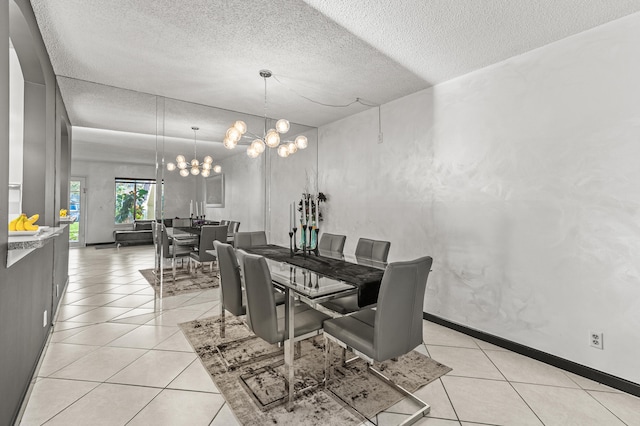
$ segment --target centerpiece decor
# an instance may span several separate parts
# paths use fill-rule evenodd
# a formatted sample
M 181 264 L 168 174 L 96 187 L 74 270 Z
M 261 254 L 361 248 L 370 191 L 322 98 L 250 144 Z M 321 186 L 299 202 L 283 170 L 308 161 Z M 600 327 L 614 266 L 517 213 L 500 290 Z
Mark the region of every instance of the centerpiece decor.
M 322 213 L 320 210 L 320 203 L 326 202 L 326 197 L 321 191 L 316 194 L 303 193 L 301 200 L 297 202 L 297 207 L 295 202 L 290 205 L 290 252 L 292 257 L 296 254 L 301 252 L 306 258 L 307 252 L 313 252 L 317 257 L 318 251 L 319 221 L 322 221 Z M 299 243 L 300 247 L 299 249 L 297 240 L 298 220 L 300 225 L 301 233 Z

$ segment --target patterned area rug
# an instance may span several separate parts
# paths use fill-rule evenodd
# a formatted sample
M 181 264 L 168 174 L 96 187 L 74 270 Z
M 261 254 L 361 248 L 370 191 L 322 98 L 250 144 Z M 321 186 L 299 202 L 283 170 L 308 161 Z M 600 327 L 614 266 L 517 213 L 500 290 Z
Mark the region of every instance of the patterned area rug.
M 307 425 L 332 424 L 341 425 L 360 425 L 365 418 L 371 419 L 403 398 L 403 395 L 367 371 L 365 361 L 357 361 L 344 368 L 340 366 L 339 356 L 342 351 L 337 345 L 333 346 L 335 374 L 328 391 L 321 386 L 297 396 L 293 412 L 287 412 L 284 404 L 286 393 L 282 348 L 268 344 L 251 333 L 238 318 L 231 316 L 226 317 L 226 338 L 220 338 L 220 316 L 180 324 L 181 328 L 237 417 L 242 424 L 284 424 Z M 451 369 L 413 350 L 396 362 L 390 361 L 375 365 L 397 383 L 412 392 L 452 370 Z M 295 360 L 296 391 L 321 382 L 324 374 L 324 349 L 322 336 L 302 341 L 301 356 Z
M 193 276 L 190 275 L 185 267 L 184 269 L 177 268 L 176 279 L 174 283 L 171 268 L 166 268 L 163 283 L 162 297 L 171 296 L 183 293 L 203 290 L 218 287 L 219 285 L 219 278 L 216 271 L 210 273 L 208 266 L 203 274 L 202 268 L 199 268 Z M 156 282 L 156 276 L 153 269 L 138 270 L 158 295 L 160 287 L 159 282 Z

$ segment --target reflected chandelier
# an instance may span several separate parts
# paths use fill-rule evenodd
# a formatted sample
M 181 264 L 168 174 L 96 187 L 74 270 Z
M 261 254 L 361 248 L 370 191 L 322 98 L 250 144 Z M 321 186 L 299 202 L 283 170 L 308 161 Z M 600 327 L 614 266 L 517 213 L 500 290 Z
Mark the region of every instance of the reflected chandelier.
M 201 164 L 197 158 L 197 133 L 199 127 L 194 126 L 190 128 L 194 131 L 194 158 L 187 164 L 185 156 L 181 154 L 176 157 L 176 161 L 177 165 L 171 162 L 167 163 L 167 170 L 172 171 L 179 169 L 179 174 L 183 177 L 187 177 L 190 173 L 194 176 L 200 174 L 204 177 L 208 177 L 212 171 L 215 173 L 219 173 L 223 170 L 220 165 L 212 165 L 213 161 L 212 157 L 208 155 L 204 157 L 204 158 Z
M 234 149 L 240 140 L 244 138 L 253 140 L 247 149 L 247 155 L 252 158 L 255 158 L 265 151 L 265 147 L 277 148 L 277 152 L 280 157 L 287 157 L 292 154 L 296 153 L 298 149 L 305 149 L 308 145 L 308 141 L 306 136 L 302 135 L 297 136 L 294 141 L 281 141 L 281 136 L 289 131 L 290 127 L 289 121 L 285 119 L 279 119 L 276 123 L 275 128 L 267 129 L 267 78 L 272 76 L 271 70 L 260 70 L 259 75 L 264 79 L 265 95 L 265 114 L 264 135 L 260 136 L 247 131 L 247 126 L 245 122 L 240 120 L 236 121 L 227 131 L 223 143 L 227 149 Z

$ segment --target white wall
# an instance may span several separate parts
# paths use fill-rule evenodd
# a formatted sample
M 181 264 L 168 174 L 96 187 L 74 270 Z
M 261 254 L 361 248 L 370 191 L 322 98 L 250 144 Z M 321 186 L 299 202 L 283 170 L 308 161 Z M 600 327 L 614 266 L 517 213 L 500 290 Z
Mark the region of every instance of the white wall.
M 207 208 L 207 218 L 211 220 L 231 220 L 240 222 L 240 231 L 253 231 L 265 229 L 264 213 L 265 193 L 264 166 L 263 158 L 252 159 L 247 156 L 243 148 L 238 147 L 239 153 L 221 161 L 222 171 L 225 181 L 225 208 Z
M 290 243 L 289 236 L 289 205 L 301 201 L 303 192 L 316 193 L 318 189 L 317 184 L 317 152 L 318 146 L 317 141 L 318 137 L 317 128 L 303 133 L 308 138 L 308 148 L 299 151 L 287 158 L 280 158 L 275 150 L 270 150 L 271 159 L 270 170 L 270 181 L 267 204 L 269 214 L 268 239 L 270 243 L 288 247 Z M 297 234 L 300 241 L 301 230 Z
M 85 238 L 86 244 L 92 244 L 110 242 L 114 242 L 113 233 L 115 229 L 115 177 L 128 178 L 155 179 L 155 167 L 147 165 L 121 164 L 108 162 L 86 161 L 72 161 L 71 175 L 75 177 L 86 177 L 86 217 Z
M 640 140 L 640 14 L 635 14 L 382 106 L 383 144 L 377 144 L 378 109 L 374 109 L 319 128 L 320 149 L 319 156 L 320 184 L 330 198 L 326 206 L 324 230 L 348 235 L 345 252 L 353 251 L 359 236 L 391 240 L 390 260 L 408 259 L 427 254 L 435 258 L 424 305 L 426 311 L 472 328 L 478 329 L 638 383 L 640 379 L 638 338 L 640 327 Z M 589 330 L 604 332 L 604 350 L 589 348 Z
M 9 184 L 23 184 L 23 139 L 24 117 L 24 80 L 22 70 L 15 50 L 11 47 L 9 50 L 9 64 L 10 68 L 9 77 L 10 82 L 9 91 L 9 109 L 10 113 L 9 122 Z M 20 201 L 16 192 L 10 191 L 8 219 L 12 219 L 21 213 Z
M 164 214 L 164 218 L 186 218 L 190 217 L 190 206 L 192 199 L 194 202 L 203 199 L 197 197 L 199 184 L 203 177 L 190 175 L 186 177 L 180 176 L 177 170 L 170 172 L 165 169 L 163 172 L 165 181 Z

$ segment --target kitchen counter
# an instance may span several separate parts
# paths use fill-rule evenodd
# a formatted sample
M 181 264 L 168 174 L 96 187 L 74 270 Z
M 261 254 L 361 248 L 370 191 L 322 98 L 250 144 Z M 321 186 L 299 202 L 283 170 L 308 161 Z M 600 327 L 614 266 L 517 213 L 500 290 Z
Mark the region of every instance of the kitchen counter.
M 59 236 L 68 225 L 65 224 L 58 227 L 50 227 L 33 236 L 8 236 L 7 267 L 9 267 L 19 261 L 33 251 L 44 246 L 46 244 L 51 241 L 57 236 Z

